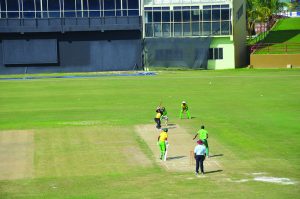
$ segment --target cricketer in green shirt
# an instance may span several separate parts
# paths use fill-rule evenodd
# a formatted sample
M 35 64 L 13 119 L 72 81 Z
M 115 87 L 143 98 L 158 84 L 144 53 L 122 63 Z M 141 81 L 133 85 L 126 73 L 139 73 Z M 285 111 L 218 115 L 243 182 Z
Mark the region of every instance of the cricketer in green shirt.
M 203 140 L 202 141 L 206 147 L 206 156 L 209 157 L 209 148 L 207 138 L 208 140 L 208 131 L 203 128 L 205 128 L 204 125 L 202 125 L 200 130 L 198 131 L 193 139 L 194 140 L 198 135 L 199 140 Z

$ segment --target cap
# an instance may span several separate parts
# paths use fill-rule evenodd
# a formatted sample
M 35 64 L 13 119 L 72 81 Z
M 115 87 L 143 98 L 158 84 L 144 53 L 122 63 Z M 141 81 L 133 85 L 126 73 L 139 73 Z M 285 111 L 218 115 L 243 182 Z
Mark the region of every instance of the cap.
M 187 103 L 185 102 L 187 101 L 182 101 L 183 104 Z
M 167 132 L 168 132 L 168 128 L 163 128 L 162 131 Z
M 198 140 L 197 143 L 201 145 L 202 144 L 204 143 L 200 140 Z

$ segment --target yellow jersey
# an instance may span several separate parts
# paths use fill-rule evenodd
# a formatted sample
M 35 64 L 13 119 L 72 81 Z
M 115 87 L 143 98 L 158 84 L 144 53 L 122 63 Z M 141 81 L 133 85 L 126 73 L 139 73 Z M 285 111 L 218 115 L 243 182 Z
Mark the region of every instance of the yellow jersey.
M 159 112 L 157 113 L 155 118 L 160 119 L 161 115 L 161 113 Z
M 182 109 L 183 110 L 188 110 L 188 105 L 187 104 L 183 104 L 181 105 Z
M 160 133 L 159 141 L 166 141 L 168 137 L 167 133 L 163 131 L 163 132 Z

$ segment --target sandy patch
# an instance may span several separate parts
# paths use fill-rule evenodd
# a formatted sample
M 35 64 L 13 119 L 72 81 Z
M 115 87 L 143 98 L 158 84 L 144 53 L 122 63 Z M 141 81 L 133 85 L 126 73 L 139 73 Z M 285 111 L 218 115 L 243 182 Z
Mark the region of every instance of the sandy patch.
M 151 150 L 157 163 L 169 171 L 184 172 L 194 172 L 195 168 L 195 162 L 193 158 L 193 150 L 196 144 L 195 141 L 192 140 L 193 136 L 187 133 L 185 129 L 177 125 L 170 126 L 168 134 L 169 135 L 168 142 L 169 140 L 168 156 L 167 161 L 162 161 L 158 158 L 160 153 L 157 144 L 157 139 L 159 132 L 154 125 L 140 125 L 135 127 L 136 131 L 140 136 L 147 144 Z M 204 163 L 205 172 L 209 172 L 213 173 L 214 172 L 221 171 L 221 167 L 220 163 L 216 159 L 218 158 L 207 158 Z
M 33 176 L 33 163 L 34 141 L 34 135 L 32 131 L 0 131 L 0 180 L 19 179 L 25 178 L 29 178 Z

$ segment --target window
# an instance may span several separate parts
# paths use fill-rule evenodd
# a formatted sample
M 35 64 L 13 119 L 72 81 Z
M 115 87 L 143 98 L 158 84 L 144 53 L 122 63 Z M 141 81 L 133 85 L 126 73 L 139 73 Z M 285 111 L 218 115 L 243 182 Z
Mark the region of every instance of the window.
M 145 24 L 145 36 L 148 37 L 153 37 L 153 26 L 152 25 L 154 24 L 150 23 L 149 24 Z
M 161 37 L 162 36 L 161 33 L 162 33 L 161 28 L 161 23 L 154 23 L 154 36 L 157 37 Z
M 76 4 L 75 0 L 64 0 L 64 17 L 75 17 L 76 15 L 76 11 L 75 13 L 76 8 Z
M 182 21 L 181 17 L 182 15 L 181 11 L 174 11 L 174 22 L 181 22 Z
M 98 0 L 90 0 L 89 3 L 89 16 L 92 17 L 99 17 L 100 15 L 100 5 Z
M 223 59 L 223 48 L 210 48 L 209 51 L 208 59 L 211 60 L 219 60 Z
M 192 33 L 190 27 L 190 23 L 183 23 L 183 32 L 184 36 L 190 36 Z
M 153 22 L 152 12 L 147 12 L 149 11 L 145 12 L 145 23 L 149 23 Z
M 229 21 L 222 21 L 221 24 L 221 35 L 229 35 L 230 34 L 229 25 L 230 25 Z
M 137 0 L 128 0 L 128 9 L 135 9 L 136 10 L 137 9 L 138 11 L 139 7 L 139 1 Z
M 0 0 L 0 18 L 44 18 L 77 17 L 92 17 L 115 16 L 140 16 L 139 6 L 139 2 L 143 0 Z M 167 9 L 166 11 L 171 9 L 168 7 L 162 7 Z
M 200 35 L 200 29 L 199 22 L 196 22 L 192 23 L 192 34 L 193 36 L 197 36 Z
M 153 21 L 156 22 L 161 22 L 161 11 L 154 11 L 153 14 Z
M 175 38 L 177 36 L 182 36 L 182 23 L 174 23 L 174 34 Z
M 21 17 L 19 15 L 19 7 L 20 9 L 19 5 L 18 0 L 8 0 L 6 1 L 7 5 L 6 4 L 7 8 L 7 17 L 10 18 L 17 18 Z
M 115 8 L 115 1 L 113 0 L 104 0 L 104 10 L 114 10 Z
M 35 18 L 35 1 L 33 0 L 23 0 L 23 17 L 26 18 Z
M 207 35 L 205 36 L 211 35 L 211 22 L 203 22 L 203 35 Z
M 211 10 L 203 10 L 203 21 L 211 21 Z
M 168 11 L 163 11 L 162 14 L 162 22 L 170 22 L 170 12 Z
M 61 9 L 60 0 L 48 0 L 48 7 L 49 13 L 49 17 L 61 17 L 60 13 Z
M 239 9 L 238 8 L 237 15 L 237 21 L 240 19 L 243 14 L 244 9 L 243 5 L 243 3 Z
M 168 23 L 163 23 L 162 26 L 162 31 L 163 37 L 170 37 L 170 24 Z
M 190 14 L 191 15 L 190 11 L 183 11 L 182 14 L 183 22 L 190 22 L 191 20 Z
M 191 20 L 194 21 L 199 21 L 200 19 L 200 11 L 198 10 L 192 10 L 191 13 Z
M 230 13 L 229 9 L 222 9 L 221 12 L 221 20 L 230 20 Z
M 146 24 L 145 27 L 145 36 L 148 37 L 153 37 L 153 31 L 154 33 L 152 23 L 148 23 L 150 24 Z
M 212 10 L 212 20 L 215 21 L 219 21 L 220 19 L 220 9 L 215 9 L 217 10 Z
M 204 5 L 203 8 L 199 6 L 179 6 L 167 7 L 145 7 L 144 20 L 145 24 L 151 23 L 155 23 L 155 26 L 161 25 L 162 37 L 171 35 L 171 37 L 179 37 L 200 36 L 231 35 L 231 10 L 228 4 L 222 5 Z M 160 34 L 154 34 L 157 36 Z
M 212 35 L 220 35 L 221 32 L 220 27 L 220 22 L 212 22 Z

